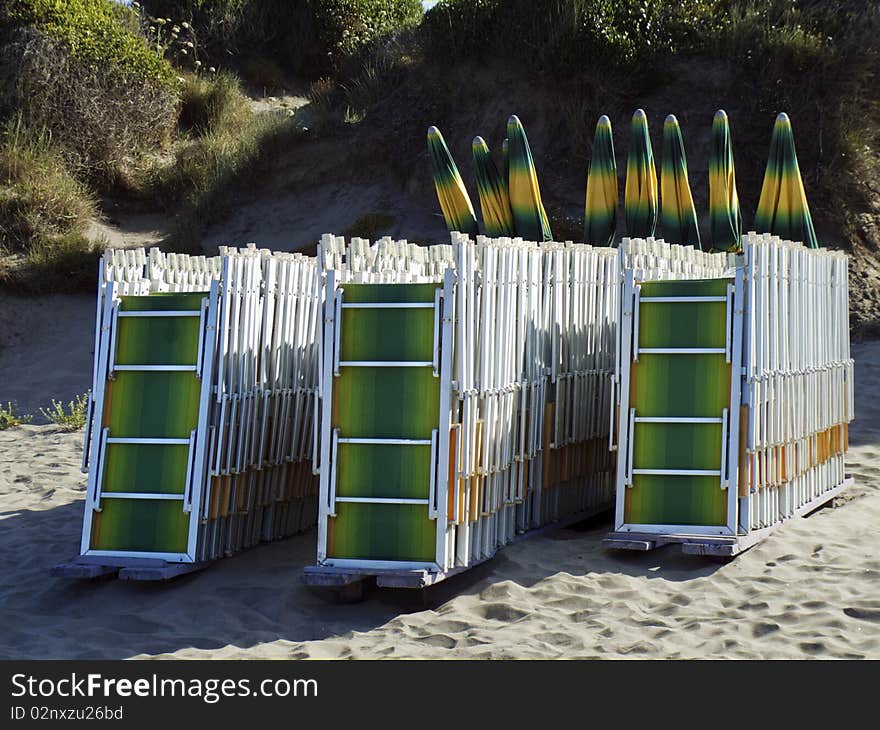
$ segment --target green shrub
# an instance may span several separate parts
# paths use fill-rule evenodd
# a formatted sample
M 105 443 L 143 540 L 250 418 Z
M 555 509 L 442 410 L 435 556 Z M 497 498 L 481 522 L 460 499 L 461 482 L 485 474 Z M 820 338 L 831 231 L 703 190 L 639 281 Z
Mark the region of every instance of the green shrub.
M 250 115 L 250 110 L 247 100 L 243 94 L 237 77 L 227 72 L 220 72 L 215 75 L 203 76 L 189 76 L 183 83 L 181 93 L 181 108 L 179 123 L 182 129 L 191 130 L 195 133 L 201 135 L 223 126 L 232 127 Z
M 539 3 L 528 0 L 443 0 L 426 14 L 424 26 L 431 56 L 447 61 L 462 57 L 496 57 L 514 59 L 537 70 L 559 74 L 562 79 L 568 74 L 589 72 L 596 63 L 602 66 L 623 66 L 648 62 L 659 53 L 687 48 L 698 38 L 716 3 L 687 0 L 671 4 L 662 0 L 555 0 Z
M 62 151 L 71 170 L 105 189 L 111 188 L 124 170 L 142 153 L 165 144 L 174 126 L 177 109 L 177 77 L 170 64 L 149 46 L 133 27 L 133 12 L 107 0 L 11 0 L 5 11 L 0 11 L 0 118 L 21 114 L 28 127 L 49 129 L 56 146 Z
M 0 430 L 1 430 L 29 423 L 32 419 L 31 415 L 17 414 L 15 411 L 15 407 L 12 402 L 8 402 L 5 407 L 0 402 Z
M 170 65 L 148 47 L 143 38 L 133 31 L 129 20 L 133 11 L 110 0 L 10 0 L 6 17 L 0 17 L 0 23 L 9 26 L 30 26 L 67 47 L 73 59 L 102 70 L 104 74 L 125 81 L 151 80 L 170 89 L 174 89 L 175 75 Z
M 40 408 L 40 413 L 49 421 L 61 427 L 62 431 L 76 431 L 82 429 L 86 423 L 87 411 L 90 393 L 86 392 L 70 401 L 66 407 L 62 402 L 52 399 L 50 409 Z
M 148 12 L 192 23 L 210 63 L 228 63 L 230 56 L 271 58 L 286 70 L 316 77 L 335 70 L 342 61 L 390 33 L 417 23 L 423 15 L 420 0 L 300 0 L 294 3 L 287 0 L 144 0 L 143 5 Z

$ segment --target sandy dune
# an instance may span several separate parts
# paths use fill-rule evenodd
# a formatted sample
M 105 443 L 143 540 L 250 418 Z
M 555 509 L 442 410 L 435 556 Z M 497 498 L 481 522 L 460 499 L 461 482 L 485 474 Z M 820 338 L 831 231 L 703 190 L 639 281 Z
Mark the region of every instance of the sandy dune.
M 613 554 L 602 550 L 601 539 L 610 526 L 607 517 L 570 529 L 550 531 L 505 549 L 493 560 L 422 594 L 400 591 L 372 592 L 362 604 L 345 605 L 301 585 L 300 569 L 314 560 L 314 533 L 257 548 L 167 585 L 62 581 L 48 576 L 50 566 L 78 551 L 84 477 L 79 471 L 81 434 L 64 434 L 52 426 L 28 426 L 0 433 L 0 658 L 119 658 L 156 655 L 193 658 L 410 657 L 476 658 L 585 657 L 880 658 L 880 559 L 875 542 L 880 515 L 880 342 L 855 345 L 857 410 L 849 462 L 857 484 L 830 508 L 784 526 L 769 540 L 727 564 L 684 555 L 672 547 L 646 554 Z M 91 303 L 87 297 L 49 302 L 4 301 L 18 316 L 14 331 L 0 331 L 0 400 L 16 399 L 33 410 L 53 397 L 69 398 L 87 388 L 90 379 Z

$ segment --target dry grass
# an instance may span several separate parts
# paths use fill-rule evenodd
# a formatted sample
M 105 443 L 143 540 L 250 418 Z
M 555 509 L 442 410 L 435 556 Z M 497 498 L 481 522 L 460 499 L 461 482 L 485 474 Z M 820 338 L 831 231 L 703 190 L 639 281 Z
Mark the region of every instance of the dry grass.
M 87 223 L 98 215 L 97 203 L 87 188 L 70 174 L 59 151 L 53 146 L 49 133 L 27 130 L 19 119 L 0 129 L 0 282 L 19 291 L 71 291 L 94 283 L 96 253 L 84 234 Z
M 82 232 L 89 221 L 97 215 L 97 205 L 87 189 L 68 172 L 61 154 L 52 144 L 51 136 L 47 131 L 37 132 L 26 129 L 20 118 L 0 128 L 0 239 L 8 249 L 25 253 L 33 244 L 42 245 L 50 244 L 57 238 Z
M 287 116 L 273 113 L 254 113 L 242 91 L 238 79 L 230 74 L 221 74 L 190 78 L 184 83 L 181 119 L 182 133 L 169 160 L 143 171 L 141 185 L 145 192 L 166 209 L 175 219 L 174 232 L 168 245 L 187 250 L 197 247 L 207 224 L 225 216 L 235 195 L 235 191 L 250 180 L 262 162 L 278 150 L 281 144 L 296 134 Z
M 69 170 L 103 189 L 111 189 L 127 168 L 131 167 L 140 155 L 167 143 L 175 123 L 178 99 L 171 89 L 148 78 L 119 78 L 99 65 L 86 63 L 74 57 L 68 47 L 31 27 L 0 34 L 0 114 L 20 115 L 29 128 L 51 130 L 53 142 L 64 156 Z

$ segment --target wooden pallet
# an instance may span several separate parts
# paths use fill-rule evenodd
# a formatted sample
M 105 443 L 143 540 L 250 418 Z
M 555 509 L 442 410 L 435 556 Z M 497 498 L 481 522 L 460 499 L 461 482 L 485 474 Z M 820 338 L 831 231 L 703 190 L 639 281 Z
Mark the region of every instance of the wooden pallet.
M 761 542 L 782 525 L 795 518 L 805 516 L 825 505 L 853 483 L 853 477 L 847 476 L 840 484 L 801 507 L 791 517 L 772 526 L 736 536 L 700 536 L 681 534 L 663 534 L 636 532 L 612 532 L 602 541 L 605 548 L 638 551 L 648 551 L 670 544 L 681 545 L 682 552 L 688 554 L 721 557 L 733 557 Z
M 157 559 L 135 558 L 112 558 L 93 556 L 79 556 L 69 561 L 60 563 L 49 570 L 53 577 L 77 579 L 94 579 L 104 577 L 114 577 L 120 580 L 131 581 L 167 581 L 182 575 L 202 570 L 210 565 L 212 561 L 206 561 L 194 563 L 171 563 Z
M 456 567 L 446 571 L 412 570 L 364 568 L 345 568 L 326 565 L 306 566 L 303 570 L 302 579 L 305 584 L 310 586 L 334 589 L 343 600 L 358 600 L 362 597 L 365 580 L 374 580 L 378 587 L 395 588 L 422 589 L 472 569 L 494 558 L 497 552 L 474 562 L 465 567 Z M 577 513 L 543 527 L 521 533 L 499 550 L 529 538 L 546 533 L 552 530 L 564 528 L 611 510 L 613 505 L 608 504 L 594 509 Z

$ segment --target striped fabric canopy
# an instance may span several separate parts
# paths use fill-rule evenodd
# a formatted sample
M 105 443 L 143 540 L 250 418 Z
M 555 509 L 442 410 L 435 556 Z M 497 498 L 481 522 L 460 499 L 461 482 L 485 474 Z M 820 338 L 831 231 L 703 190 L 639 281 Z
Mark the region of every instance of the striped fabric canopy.
M 438 128 L 432 125 L 428 130 L 427 136 L 428 148 L 434 182 L 438 198 L 448 230 L 474 235 L 478 233 L 477 223 L 473 207 L 463 181 L 450 152 Z
M 484 229 L 486 235 L 493 237 L 508 237 L 514 235 L 513 215 L 511 211 L 507 185 L 502 179 L 492 158 L 488 146 L 482 137 L 476 136 L 473 141 L 472 146 L 473 155 L 476 168 L 477 184 Z
M 502 180 L 508 195 L 508 201 L 509 199 L 509 172 L 510 168 L 509 159 L 509 140 L 506 136 L 502 145 L 502 162 L 503 168 L 501 172 Z
M 728 118 L 725 110 L 718 110 L 713 119 L 709 174 L 709 196 L 712 251 L 739 251 L 741 246 L 742 219 L 736 186 L 734 160 Z
M 546 213 L 542 201 L 534 163 L 525 131 L 518 117 L 514 115 L 509 118 L 507 129 L 509 144 L 509 194 L 516 235 L 528 240 L 537 241 L 548 241 L 553 239 Z
M 792 129 L 787 113 L 777 115 L 773 130 L 768 161 L 754 223 L 755 232 L 771 233 L 784 239 L 802 243 L 812 248 L 819 247 L 809 209 L 797 159 Z
M 653 237 L 656 228 L 658 212 L 658 196 L 656 171 L 646 116 L 642 109 L 637 109 L 632 118 L 625 187 L 625 214 L 627 235 L 631 237 Z
M 618 192 L 617 170 L 610 119 L 604 115 L 599 118 L 596 127 L 587 182 L 584 221 L 584 242 L 596 246 L 613 246 L 617 220 Z
M 660 221 L 663 237 L 667 242 L 701 248 L 698 222 L 688 178 L 687 161 L 681 131 L 678 121 L 674 115 L 669 115 L 664 122 L 660 187 L 661 198 Z

